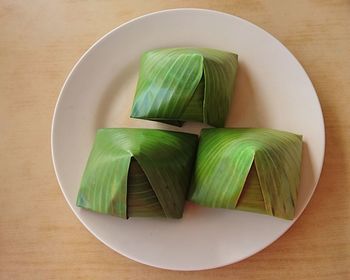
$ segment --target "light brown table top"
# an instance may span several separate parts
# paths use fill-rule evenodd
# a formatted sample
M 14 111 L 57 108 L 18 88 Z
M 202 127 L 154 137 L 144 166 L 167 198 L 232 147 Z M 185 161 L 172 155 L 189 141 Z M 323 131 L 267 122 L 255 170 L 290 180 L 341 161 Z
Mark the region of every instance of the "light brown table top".
M 19 1 L 3 0 L 0 4 L 0 188 L 0 279 L 333 279 L 350 279 L 350 205 L 349 201 L 350 153 L 350 5 L 349 1 L 246 1 L 126 1 Z M 177 7 L 197 7 L 215 9 L 242 17 L 260 26 L 275 36 L 292 51 L 306 69 L 317 91 L 324 113 L 327 137 L 326 156 L 322 175 L 316 192 L 305 212 L 289 231 L 265 250 L 239 263 L 214 270 L 195 272 L 176 272 L 157 269 L 134 262 L 114 252 L 91 235 L 77 219 L 66 203 L 57 182 L 51 161 L 50 144 L 51 119 L 58 94 L 66 76 L 76 61 L 89 46 L 108 31 L 130 19 L 150 12 Z

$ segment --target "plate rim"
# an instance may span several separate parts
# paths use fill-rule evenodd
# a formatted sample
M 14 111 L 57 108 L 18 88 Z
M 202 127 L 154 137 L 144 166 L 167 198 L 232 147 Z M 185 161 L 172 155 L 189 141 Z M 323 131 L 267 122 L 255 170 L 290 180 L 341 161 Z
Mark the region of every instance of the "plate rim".
M 309 76 L 304 68 L 299 61 L 289 49 L 284 44 L 263 28 L 247 20 L 235 15 L 212 9 L 194 8 L 174 8 L 172 9 L 168 9 L 160 10 L 142 15 L 131 19 L 117 26 L 95 41 L 76 61 L 74 65 L 65 78 L 56 101 L 52 117 L 50 138 L 51 154 L 51 160 L 53 165 L 56 178 L 62 193 L 67 203 L 74 214 L 89 232 L 98 240 L 110 249 L 127 258 L 142 264 L 162 269 L 176 271 L 199 271 L 213 269 L 226 266 L 237 263 L 254 255 L 268 247 L 282 237 L 294 224 L 304 212 L 314 194 L 320 180 L 323 170 L 325 157 L 326 143 L 326 133 L 324 117 L 322 107 L 316 90 Z M 68 82 L 78 66 L 87 56 L 91 50 L 95 48 L 117 30 L 131 23 L 139 21 L 147 17 L 151 17 L 159 14 L 174 13 L 180 13 L 185 12 L 206 13 L 221 16 L 230 17 L 249 25 L 262 32 L 278 44 L 282 46 L 287 53 L 291 56 L 293 60 L 306 77 L 311 86 L 316 98 L 315 99 L 317 102 L 322 124 L 321 127 L 322 137 L 321 141 L 323 146 L 321 167 L 318 173 L 318 177 L 308 199 L 298 214 L 285 229 L 280 233 L 278 237 L 271 242 L 260 247 L 249 254 L 237 259 L 236 261 L 231 261 L 223 262 L 222 264 L 193 269 L 183 268 L 170 268 L 148 262 L 128 255 L 123 252 L 118 251 L 108 245 L 104 240 L 97 236 L 94 232 L 81 218 L 70 203 L 66 194 L 64 191 L 57 168 L 55 160 L 54 144 L 55 124 L 57 120 L 56 116 Z

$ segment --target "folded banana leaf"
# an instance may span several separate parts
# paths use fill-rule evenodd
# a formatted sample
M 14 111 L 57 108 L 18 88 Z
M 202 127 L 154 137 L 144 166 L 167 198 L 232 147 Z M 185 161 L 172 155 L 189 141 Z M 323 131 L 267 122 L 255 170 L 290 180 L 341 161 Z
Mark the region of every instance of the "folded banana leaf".
M 232 94 L 233 94 L 238 61 L 238 57 L 236 54 L 213 49 L 195 48 L 170 48 L 168 49 L 159 49 L 146 52 L 142 56 L 138 82 L 132 109 L 131 117 L 164 122 L 170 124 L 181 126 L 186 121 L 191 121 L 202 122 L 217 127 L 223 127 L 228 113 Z
M 192 134 L 151 129 L 115 128 L 99 129 L 82 178 L 76 205 L 96 212 L 118 216 L 122 218 L 162 216 L 170 218 L 181 218 L 192 173 L 198 139 L 197 135 Z
M 189 200 L 201 205 L 216 208 L 226 208 L 243 210 L 266 214 L 286 219 L 294 219 L 296 201 L 300 179 L 300 175 L 302 152 L 302 136 L 291 133 L 269 129 L 255 128 L 240 128 L 228 129 L 221 129 L 206 129 L 202 130 L 198 148 L 195 168 L 189 193 Z

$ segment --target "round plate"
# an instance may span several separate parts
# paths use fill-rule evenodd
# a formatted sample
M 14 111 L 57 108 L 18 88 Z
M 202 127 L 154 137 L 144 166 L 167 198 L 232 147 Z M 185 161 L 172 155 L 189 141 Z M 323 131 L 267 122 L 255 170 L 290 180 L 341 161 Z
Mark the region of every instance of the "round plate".
M 302 175 L 297 208 L 297 217 L 301 214 L 314 192 L 323 164 L 325 141 L 323 117 L 317 95 L 306 73 L 296 59 L 280 42 L 260 28 L 238 17 L 214 11 L 195 9 L 174 9 L 146 15 L 126 23 L 107 34 L 90 48 L 77 63 L 66 80 L 59 97 L 54 114 L 52 129 L 52 156 L 57 177 L 64 195 L 75 214 L 91 233 L 106 245 L 119 253 L 139 262 L 161 268 L 177 270 L 197 270 L 213 268 L 236 262 L 248 257 L 261 250 L 277 239 L 295 222 L 247 212 L 204 208 L 190 204 L 186 205 L 183 219 L 178 220 L 150 218 L 133 218 L 125 220 L 110 216 L 93 213 L 76 207 L 75 203 L 80 181 L 97 129 L 104 127 L 152 127 L 198 133 L 203 125 L 188 122 L 182 129 L 154 122 L 130 119 L 129 115 L 136 85 L 139 59 L 143 51 L 164 47 L 204 47 L 236 52 L 239 56 L 239 68 L 235 94 L 227 123 L 227 127 L 267 127 L 299 133 L 304 136 Z

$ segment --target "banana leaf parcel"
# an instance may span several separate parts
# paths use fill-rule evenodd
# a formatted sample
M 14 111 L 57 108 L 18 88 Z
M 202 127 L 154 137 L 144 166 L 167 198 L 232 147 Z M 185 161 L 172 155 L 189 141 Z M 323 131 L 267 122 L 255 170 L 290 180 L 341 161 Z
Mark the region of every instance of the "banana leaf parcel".
M 194 173 L 188 199 L 206 207 L 237 209 L 267 214 L 286 219 L 294 219 L 298 189 L 300 181 L 300 174 L 302 154 L 302 136 L 291 133 L 269 129 L 255 128 L 224 128 L 220 129 L 204 129 L 201 133 Z
M 132 216 L 137 217 L 163 216 L 170 218 L 181 218 L 188 189 L 190 183 L 197 145 L 198 137 L 192 134 L 151 129 L 113 128 L 99 129 L 82 178 L 77 200 L 77 206 L 97 212 L 127 218 Z
M 159 121 L 180 126 L 186 121 L 192 121 L 205 123 L 215 127 L 223 127 L 230 107 L 231 97 L 233 93 L 238 63 L 238 57 L 236 54 L 213 49 L 193 48 L 170 48 L 168 49 L 160 49 L 148 51 L 142 55 L 138 82 L 132 108 L 131 117 L 136 118 Z

